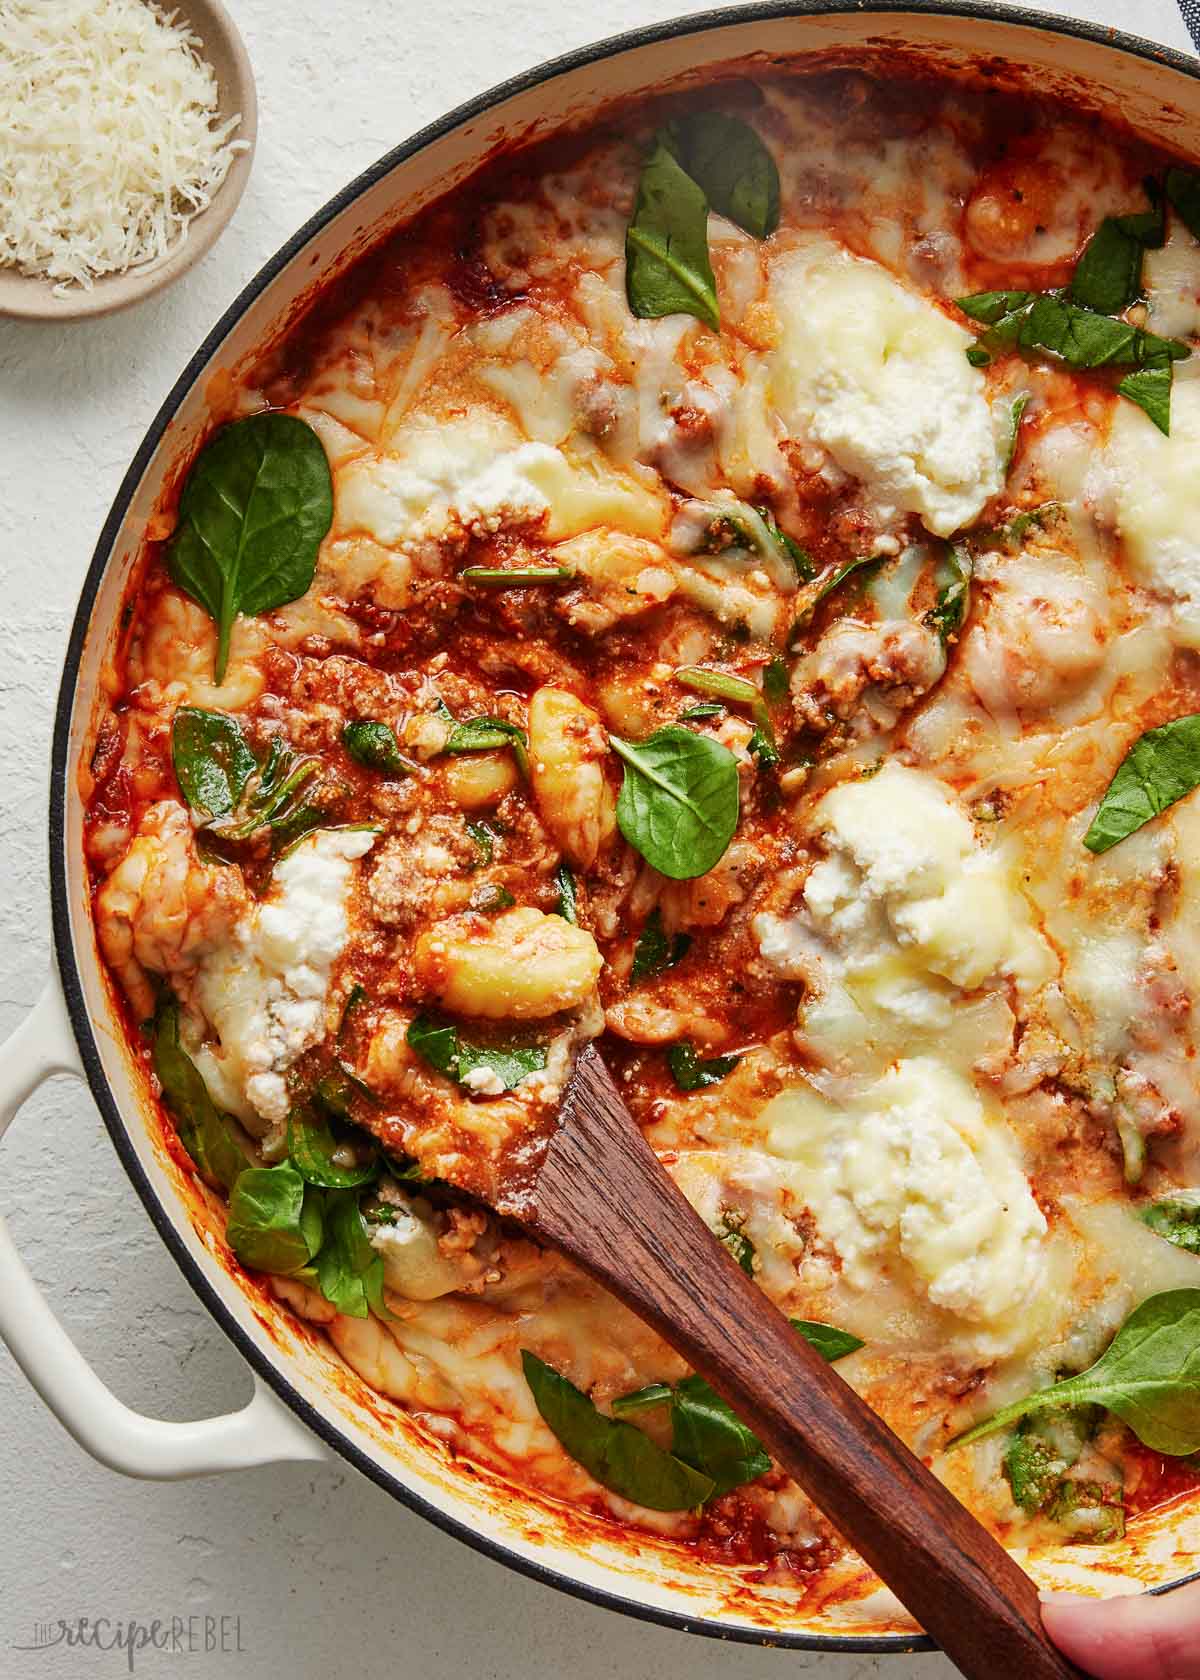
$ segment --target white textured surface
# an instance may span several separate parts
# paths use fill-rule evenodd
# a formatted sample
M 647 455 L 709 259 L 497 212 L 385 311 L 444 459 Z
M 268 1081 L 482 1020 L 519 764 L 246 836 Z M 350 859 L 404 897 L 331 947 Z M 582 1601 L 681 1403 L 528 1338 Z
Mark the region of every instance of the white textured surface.
M 177 371 L 238 288 L 311 211 L 381 152 L 458 101 L 549 56 L 640 22 L 703 9 L 684 0 L 528 0 L 516 11 L 485 0 L 341 0 L 227 0 L 243 29 L 258 78 L 262 122 L 257 160 L 243 204 L 216 250 L 166 294 L 114 319 L 58 327 L 0 322 L 0 559 L 6 599 L 0 622 L 0 1034 L 11 1030 L 39 988 L 48 959 L 44 773 L 59 664 L 80 577 L 125 466 Z M 468 1669 L 489 1680 L 551 1680 L 568 1664 L 576 1680 L 652 1672 L 661 1680 L 770 1680 L 814 1671 L 824 1680 L 947 1680 L 941 1657 L 835 1659 L 708 1644 L 615 1617 L 517 1577 L 419 1522 L 351 1470 L 284 1468 L 171 1486 L 123 1481 L 88 1462 L 53 1421 L 0 1349 L 0 1490 L 0 1680 L 127 1674 L 125 1653 L 63 1649 L 22 1655 L 38 1620 L 240 1614 L 242 1654 L 137 1657 L 137 1674 L 227 1680 L 311 1680 L 359 1666 L 440 1680 Z M 59 1080 L 30 1102 L 2 1147 L 0 1202 L 28 1262 L 87 1356 L 125 1401 L 167 1418 L 197 1417 L 243 1403 L 251 1386 L 243 1365 L 189 1291 L 137 1203 L 87 1097 Z M 1173 0 L 1142 0 L 1135 27 L 1177 47 L 1188 43 Z M 1133 20 L 1124 0 L 1089 0 L 1090 15 L 1115 25 Z

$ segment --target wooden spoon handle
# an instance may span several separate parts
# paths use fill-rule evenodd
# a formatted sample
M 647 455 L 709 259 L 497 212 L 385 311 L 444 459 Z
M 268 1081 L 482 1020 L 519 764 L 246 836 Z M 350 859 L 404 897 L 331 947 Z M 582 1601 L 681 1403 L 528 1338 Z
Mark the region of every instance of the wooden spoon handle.
M 1035 1585 L 994 1539 L 783 1317 L 731 1259 L 663 1170 L 629 1114 L 599 1055 L 590 1046 L 580 1060 L 533 1194 L 535 1212 L 524 1220 L 627 1303 L 710 1381 L 970 1680 L 1065 1680 L 1077 1674 L 1043 1634 Z

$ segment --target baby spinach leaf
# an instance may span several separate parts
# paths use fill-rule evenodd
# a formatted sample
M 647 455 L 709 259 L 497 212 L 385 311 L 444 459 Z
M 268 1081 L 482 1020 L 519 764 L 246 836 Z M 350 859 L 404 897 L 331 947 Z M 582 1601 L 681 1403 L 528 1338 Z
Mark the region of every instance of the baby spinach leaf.
M 349 756 L 361 765 L 396 777 L 409 775 L 413 767 L 400 752 L 393 729 L 382 721 L 363 719 L 349 722 L 342 731 L 342 742 Z
M 581 1465 L 598 1483 L 626 1499 L 650 1509 L 669 1511 L 696 1509 L 714 1494 L 714 1481 L 660 1448 L 637 1427 L 600 1413 L 589 1398 L 555 1370 L 526 1349 L 521 1352 L 523 1371 L 539 1413 L 568 1455 Z
M 660 911 L 656 907 L 646 922 L 636 942 L 630 976 L 631 982 L 635 983 L 656 976 L 679 963 L 690 948 L 692 941 L 689 935 L 678 933 L 668 938 L 662 927 Z
M 1101 801 L 1082 843 L 1094 853 L 1103 853 L 1200 785 L 1200 713 L 1187 715 L 1144 733 L 1130 750 L 1118 768 Z
M 1109 365 L 1138 367 L 1160 359 L 1177 360 L 1190 356 L 1190 347 L 1181 341 L 1163 339 L 1132 325 L 1079 307 L 1060 292 L 1037 293 L 1016 291 L 980 293 L 955 300 L 964 312 L 989 328 L 978 342 L 988 349 L 1044 349 L 1077 370 Z
M 786 662 L 780 657 L 775 657 L 764 668 L 762 680 L 762 690 L 764 697 L 769 704 L 775 706 L 783 704 L 788 697 L 789 687 L 789 675 Z
M 565 861 L 559 864 L 554 876 L 558 895 L 556 909 L 556 913 L 573 926 L 578 924 L 577 884 L 573 873 Z
M 830 596 L 853 574 L 864 568 L 881 565 L 882 556 L 868 554 L 855 557 L 836 569 L 809 590 L 802 592 L 802 602 L 792 628 L 793 638 L 809 626 L 819 604 Z
M 687 708 L 679 714 L 680 721 L 699 721 L 722 716 L 726 709 L 722 704 L 710 702 L 695 705 Z
M 322 1244 L 323 1228 L 322 1200 L 290 1161 L 271 1167 L 247 1167 L 238 1177 L 230 1193 L 226 1237 L 238 1260 L 251 1269 L 283 1274 L 295 1272 L 315 1258 Z
M 848 1332 L 824 1323 L 791 1318 L 789 1322 L 796 1331 L 805 1338 L 828 1363 L 833 1363 L 865 1346 L 861 1339 Z
M 152 1064 L 165 1101 L 175 1120 L 177 1135 L 204 1180 L 211 1185 L 229 1190 L 247 1164 L 247 1155 L 235 1138 L 230 1123 L 216 1107 L 198 1070 L 181 1045 L 179 1031 L 179 1005 L 165 987 L 160 995 L 154 1018 Z
M 966 1445 L 1035 1413 L 1080 1405 L 1100 1405 L 1119 1416 L 1149 1448 L 1169 1456 L 1184 1456 L 1200 1450 L 1200 1289 L 1183 1289 L 1158 1294 L 1143 1302 L 1126 1320 L 1103 1356 L 1089 1369 L 1010 1404 L 960 1436 L 952 1445 Z
M 1042 1509 L 1057 1492 L 1064 1473 L 1076 1463 L 1103 1412 L 1097 1407 L 1081 1407 L 1021 1420 L 1005 1453 L 1003 1469 L 1010 1486 L 1014 1503 L 1031 1516 Z
M 1022 417 L 1030 399 L 1028 394 L 1023 393 L 1014 400 L 1010 410 L 1009 431 L 1004 459 L 1004 468 L 1006 473 L 1011 466 L 1017 445 Z
M 466 827 L 480 854 L 480 860 L 483 865 L 488 865 L 493 861 L 495 849 L 495 832 L 487 822 L 466 819 Z
M 739 776 L 735 756 L 717 742 L 678 725 L 666 725 L 638 744 L 611 735 L 611 745 L 627 766 L 617 804 L 617 820 L 623 836 L 652 866 L 671 879 L 691 879 L 704 874 L 721 859 L 736 828 L 739 808 Z
M 937 590 L 935 604 L 924 616 L 924 622 L 937 631 L 944 646 L 960 632 L 968 612 L 970 601 L 970 586 L 973 564 L 970 552 L 963 545 L 945 544 L 936 566 L 934 581 Z
M 1164 1198 L 1139 1210 L 1138 1218 L 1154 1233 L 1189 1252 L 1200 1255 L 1200 1191 L 1182 1191 Z
M 165 554 L 172 581 L 201 605 L 216 622 L 218 634 L 214 679 L 219 687 L 225 677 L 232 625 L 238 614 L 264 613 L 302 596 L 311 585 L 319 546 L 331 526 L 333 509 L 332 480 L 325 452 L 317 433 L 303 421 L 286 413 L 260 413 L 225 425 L 204 445 L 189 473 L 180 498 L 178 523 Z
M 342 1062 L 335 1060 L 319 1079 L 313 1091 L 313 1097 L 325 1112 L 344 1121 L 353 1121 L 352 1105 L 355 1098 L 361 1099 L 373 1106 L 377 1106 L 377 1099 L 369 1087 Z
M 759 506 L 755 510 L 762 521 L 772 542 L 791 563 L 799 582 L 810 581 L 815 575 L 815 566 L 808 552 L 780 527 L 769 507 Z
M 352 985 L 345 1002 L 337 1030 L 336 1041 L 339 1048 L 344 1045 L 352 1028 L 357 1011 L 369 1000 L 366 988 L 356 980 Z
M 618 1416 L 667 1403 L 671 1404 L 673 1454 L 713 1480 L 713 1498 L 768 1472 L 772 1462 L 757 1437 L 702 1377 L 692 1374 L 674 1387 L 657 1382 L 613 1401 L 613 1410 Z M 791 1324 L 831 1363 L 863 1345 L 857 1338 L 827 1325 L 792 1319 Z
M 511 748 L 521 774 L 528 776 L 529 770 L 526 732 L 519 727 L 501 718 L 482 716 L 456 724 L 442 750 L 449 754 L 455 754 Z
M 328 1119 L 313 1107 L 305 1105 L 293 1108 L 288 1118 L 287 1145 L 289 1158 L 306 1182 L 319 1187 L 338 1189 L 364 1185 L 374 1180 L 379 1174 L 378 1151 L 361 1147 L 361 1134 L 352 1147 L 346 1139 L 335 1137 Z M 357 1161 L 350 1159 L 357 1154 Z
M 667 1053 L 667 1062 L 674 1081 L 679 1091 L 690 1092 L 705 1088 L 720 1082 L 736 1067 L 741 1057 L 727 1055 L 701 1060 L 692 1044 L 686 1039 L 671 1046 Z
M 686 172 L 666 145 L 659 141 L 641 171 L 633 218 L 626 233 L 626 285 L 629 307 L 636 317 L 653 318 L 682 312 L 693 315 L 717 330 L 720 324 L 716 288 L 708 250 L 707 223 L 708 205 L 704 192 Z
M 752 681 L 721 671 L 695 665 L 676 669 L 675 679 L 683 686 L 697 692 L 718 696 L 724 700 L 747 707 L 759 728 L 774 745 L 773 728 L 763 693 Z
M 1167 171 L 1165 182 L 1166 196 L 1193 237 L 1200 239 L 1200 173 L 1178 167 L 1173 167 Z
M 1145 185 L 1152 206 L 1149 211 L 1105 218 L 1086 246 L 1078 262 L 1068 290 L 1073 303 L 1107 316 L 1118 314 L 1142 295 L 1142 259 L 1145 248 L 1162 246 L 1165 238 L 1165 202 L 1156 183 L 1149 181 Z
M 259 766 L 237 720 L 227 714 L 186 706 L 176 710 L 171 730 L 172 760 L 179 787 L 190 808 L 211 819 L 229 816 L 239 805 L 250 777 Z
M 760 768 L 765 769 L 779 763 L 781 756 L 772 730 L 766 729 L 756 724 L 747 743 L 747 750 L 757 761 Z
M 514 895 L 505 887 L 497 882 L 484 882 L 471 896 L 469 908 L 482 913 L 492 914 L 513 906 L 516 902 Z
M 1173 384 L 1173 371 L 1170 359 L 1165 357 L 1148 361 L 1146 366 L 1123 377 L 1117 385 L 1118 392 L 1141 408 L 1164 435 L 1170 435 L 1170 403 Z
M 478 584 L 511 587 L 560 582 L 572 579 L 574 574 L 568 566 L 530 566 L 509 568 L 476 566 L 467 568 L 459 574 L 461 580 Z
M 763 239 L 774 231 L 779 222 L 780 184 L 775 162 L 755 130 L 740 119 L 720 112 L 695 112 L 667 123 L 659 138 L 690 177 L 703 190 L 712 209 L 727 217 L 754 237 Z
M 745 1274 L 750 1277 L 754 1276 L 755 1247 L 744 1231 L 745 1215 L 725 1213 L 714 1228 L 714 1233 Z
M 325 1203 L 325 1239 L 316 1257 L 316 1275 L 320 1291 L 340 1313 L 364 1320 L 372 1310 L 378 1317 L 389 1319 L 393 1316 L 383 1300 L 384 1268 L 382 1258 L 372 1246 L 368 1229 L 359 1207 L 358 1189 L 330 1190 Z
M 1091 1544 L 1106 1544 L 1121 1538 L 1125 1531 L 1125 1519 L 1122 1484 L 1079 1477 L 1063 1476 L 1045 1512 L 1047 1518 L 1064 1529 L 1070 1538 Z
M 658 1405 L 668 1403 L 672 1400 L 674 1391 L 670 1385 L 658 1381 L 611 1401 L 614 1414 L 619 1415 L 651 1408 Z
M 676 1457 L 711 1479 L 714 1488 L 710 1497 L 717 1497 L 768 1472 L 772 1462 L 756 1435 L 739 1419 L 731 1406 L 702 1378 L 693 1374 L 676 1385 L 672 1401 L 672 1451 Z
M 547 1064 L 547 1051 L 544 1045 L 496 1045 L 472 1043 L 464 1039 L 455 1027 L 425 1015 L 414 1018 L 407 1032 L 407 1043 L 438 1071 L 468 1089 L 473 1088 L 467 1077 L 477 1069 L 489 1070 L 501 1080 L 505 1090 L 512 1089 L 530 1074 L 544 1069 Z

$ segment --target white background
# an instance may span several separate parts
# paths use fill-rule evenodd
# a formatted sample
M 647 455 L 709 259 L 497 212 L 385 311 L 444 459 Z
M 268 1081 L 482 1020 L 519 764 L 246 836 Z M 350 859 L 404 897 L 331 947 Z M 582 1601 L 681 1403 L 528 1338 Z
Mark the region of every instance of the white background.
M 80 580 L 123 471 L 168 388 L 220 311 L 285 238 L 333 192 L 392 145 L 467 97 L 552 55 L 644 22 L 703 9 L 684 0 L 420 0 L 229 0 L 258 75 L 259 148 L 244 202 L 216 249 L 166 294 L 112 319 L 53 328 L 0 320 L 0 1023 L 7 1035 L 40 989 L 49 961 L 45 828 L 47 757 L 59 666 Z M 825 1680 L 949 1680 L 942 1657 L 828 1658 L 721 1645 L 619 1618 L 517 1577 L 419 1521 L 351 1469 L 284 1467 L 169 1486 L 125 1481 L 90 1463 L 59 1428 L 0 1350 L 0 1680 L 60 1680 L 127 1673 L 124 1655 L 80 1651 L 20 1652 L 38 1620 L 223 1615 L 240 1618 L 241 1654 L 138 1658 L 137 1674 L 201 1680 L 308 1680 L 355 1671 L 442 1680 L 468 1672 L 474 1680 L 611 1680 L 650 1674 L 656 1680 L 775 1680 L 810 1672 Z M 249 1375 L 163 1250 L 122 1171 L 88 1097 L 59 1080 L 30 1102 L 2 1147 L 0 1205 L 30 1266 L 80 1346 L 123 1400 L 156 1415 L 183 1420 L 231 1409 L 249 1397 Z M 1186 49 L 1188 40 L 1173 0 L 1090 0 L 1089 15 Z

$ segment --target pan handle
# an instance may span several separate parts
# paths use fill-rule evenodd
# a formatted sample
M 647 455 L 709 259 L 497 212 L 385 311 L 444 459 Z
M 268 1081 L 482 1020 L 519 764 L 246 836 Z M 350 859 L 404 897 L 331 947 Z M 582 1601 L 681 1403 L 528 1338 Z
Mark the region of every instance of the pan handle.
M 328 1461 L 328 1451 L 256 1376 L 254 1396 L 243 1409 L 227 1415 L 187 1422 L 173 1422 L 146 1417 L 126 1406 L 107 1388 L 68 1337 L 21 1259 L 4 1224 L 0 1218 L 0 1334 L 19 1366 L 57 1419 L 91 1456 L 114 1470 L 139 1478 L 167 1480 L 288 1461 Z M 34 1008 L 0 1050 L 0 1138 L 29 1095 L 49 1076 L 58 1073 L 84 1075 L 57 977 L 52 976 Z

